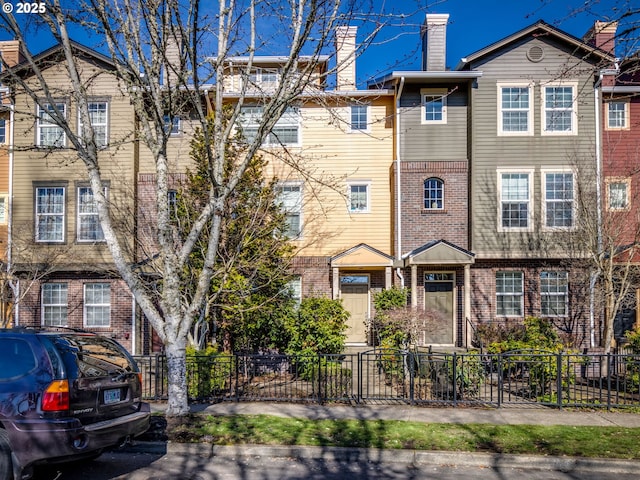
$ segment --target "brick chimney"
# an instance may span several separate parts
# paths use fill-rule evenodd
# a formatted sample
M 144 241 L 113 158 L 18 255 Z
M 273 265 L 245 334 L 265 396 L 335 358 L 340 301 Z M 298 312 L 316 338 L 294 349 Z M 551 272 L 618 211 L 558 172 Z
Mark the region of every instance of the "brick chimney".
M 426 71 L 446 71 L 446 29 L 449 17 L 449 14 L 427 14 L 426 18 L 421 30 L 422 40 L 422 68 Z
M 0 41 L 0 53 L 3 59 L 7 66 L 11 67 L 23 61 L 24 59 L 20 47 L 20 42 L 17 40 L 11 40 L 9 41 Z
M 596 21 L 583 38 L 585 42 L 606 52 L 612 55 L 615 55 L 615 40 L 618 23 L 614 21 L 610 22 L 600 21 Z
M 356 48 L 356 39 L 357 27 L 346 26 L 336 27 L 336 90 L 349 91 L 356 90 L 356 70 L 355 66 Z

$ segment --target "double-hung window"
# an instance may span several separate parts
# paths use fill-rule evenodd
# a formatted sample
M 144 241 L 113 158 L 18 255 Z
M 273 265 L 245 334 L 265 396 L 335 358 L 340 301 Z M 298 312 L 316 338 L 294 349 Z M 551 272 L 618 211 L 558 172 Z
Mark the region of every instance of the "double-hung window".
M 625 101 L 610 101 L 606 103 L 606 128 L 609 130 L 623 130 L 629 128 L 629 103 Z
M 421 89 L 421 95 L 422 99 L 421 112 L 422 124 L 447 124 L 447 91 L 444 89 Z
M 284 233 L 287 238 L 297 238 L 301 236 L 302 228 L 302 185 L 297 183 L 279 185 L 278 189 L 280 206 L 285 216 L 285 229 Z
M 263 140 L 262 144 L 266 146 L 295 146 L 299 144 L 300 112 L 299 107 L 288 107 Z M 240 122 L 244 138 L 249 143 L 253 141 L 258 133 L 259 128 L 264 114 L 264 107 L 260 106 L 250 106 L 242 108 Z
M 369 127 L 368 116 L 368 105 L 352 105 L 350 108 L 350 127 L 351 131 L 367 131 Z
M 87 105 L 90 123 L 93 129 L 96 146 L 99 148 L 103 148 L 107 146 L 108 140 L 108 102 L 104 101 L 90 101 Z M 78 112 L 79 126 L 79 131 L 81 136 L 85 136 L 82 120 L 82 116 L 80 112 Z
M 0 224 L 7 224 L 8 216 L 7 217 L 8 211 L 8 195 L 6 194 L 1 194 L 0 192 Z
M 163 118 L 165 132 L 171 136 L 175 136 L 180 135 L 181 131 L 181 120 L 179 116 L 173 116 L 166 114 Z
M 64 147 L 66 143 L 66 136 L 64 130 L 54 122 L 55 110 L 64 118 L 66 117 L 66 104 L 62 102 L 54 104 L 45 103 L 42 107 L 38 106 L 37 119 L 37 145 L 41 147 L 58 148 Z
M 577 109 L 576 92 L 577 86 L 573 85 L 547 85 L 543 87 L 542 122 L 543 134 L 547 134 L 564 135 L 577 133 Z
M 496 284 L 497 308 L 496 312 L 498 316 L 522 317 L 524 308 L 523 303 L 524 299 L 523 278 L 523 273 L 515 271 L 502 271 L 496 273 Z
M 61 186 L 49 186 L 45 187 L 36 187 L 35 192 L 35 238 L 37 242 L 52 242 L 61 243 L 65 241 L 65 187 Z
M 0 144 L 5 144 L 6 142 L 6 119 L 2 118 L 0 118 Z
M 348 192 L 349 198 L 349 212 L 354 213 L 365 213 L 369 212 L 369 183 L 350 183 Z
M 532 87 L 529 85 L 504 85 L 498 84 L 498 103 L 499 107 L 498 116 L 498 135 L 533 135 L 532 98 Z
M 575 196 L 574 191 L 574 176 L 573 172 L 543 172 L 543 211 L 544 227 L 552 229 L 565 228 L 570 228 L 574 226 L 575 205 L 574 200 Z
M 68 287 L 66 283 L 44 283 L 41 288 L 42 318 L 42 325 L 47 326 L 67 326 L 68 310 L 67 295 Z
M 84 323 L 86 327 L 106 327 L 110 326 L 111 301 L 110 296 L 111 291 L 109 283 L 88 283 L 84 285 Z
M 566 316 L 568 309 L 568 275 L 566 271 L 542 271 L 540 278 L 541 306 L 541 314 L 544 316 Z
M 429 210 L 442 210 L 444 207 L 444 182 L 438 178 L 430 178 L 424 181 L 424 209 Z
M 532 207 L 531 203 L 532 195 L 532 183 L 531 181 L 532 173 L 528 171 L 498 171 L 498 188 L 499 198 L 498 205 L 499 209 L 498 214 L 498 231 L 529 231 L 533 227 L 532 223 Z
M 98 216 L 97 207 L 92 189 L 88 186 L 79 186 L 77 193 L 78 216 L 77 221 L 77 240 L 80 242 L 97 242 L 104 241 L 104 236 Z M 107 191 L 105 186 L 104 193 L 106 197 Z
M 619 180 L 608 180 L 606 183 L 607 188 L 608 208 L 610 210 L 627 210 L 629 207 L 629 199 L 630 179 L 621 179 Z

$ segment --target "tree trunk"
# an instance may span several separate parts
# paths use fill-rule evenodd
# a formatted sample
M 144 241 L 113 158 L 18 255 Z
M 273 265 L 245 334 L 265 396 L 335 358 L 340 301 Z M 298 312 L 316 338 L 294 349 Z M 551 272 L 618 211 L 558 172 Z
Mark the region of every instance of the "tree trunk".
M 184 337 L 165 342 L 165 352 L 167 360 L 168 376 L 168 403 L 166 413 L 167 416 L 178 416 L 187 415 L 189 411 L 186 371 L 186 340 Z

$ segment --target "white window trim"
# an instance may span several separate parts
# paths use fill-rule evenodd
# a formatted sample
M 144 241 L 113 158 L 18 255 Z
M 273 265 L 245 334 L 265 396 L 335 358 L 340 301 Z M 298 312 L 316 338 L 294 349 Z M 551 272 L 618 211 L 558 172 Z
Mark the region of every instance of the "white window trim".
M 0 225 L 4 225 L 8 224 L 9 202 L 9 197 L 8 193 L 0 193 L 0 203 L 3 203 L 4 207 L 4 217 L 3 219 L 1 215 L 0 217 Z
M 427 124 L 431 125 L 442 124 L 447 124 L 447 97 L 449 93 L 447 89 L 421 89 L 420 92 L 421 107 L 420 111 L 421 117 L 421 124 Z M 425 99 L 426 96 L 434 96 L 442 98 L 442 120 L 426 120 L 426 116 Z
M 164 127 L 171 138 L 172 137 L 181 136 L 183 132 L 182 123 L 182 119 L 178 116 L 174 116 L 172 121 L 169 126 L 169 122 L 171 119 L 169 115 L 164 115 L 163 118 Z M 170 126 L 172 128 L 167 128 Z
M 497 84 L 497 136 L 532 136 L 534 133 L 534 99 L 533 84 L 520 82 L 501 82 Z M 514 132 L 510 131 L 504 131 L 503 121 L 502 94 L 502 89 L 511 87 L 520 88 L 528 88 L 529 104 L 527 115 L 527 130 Z
M 0 118 L 0 123 L 2 124 L 2 128 L 4 131 L 4 140 L 2 141 L 0 141 L 0 144 L 7 144 L 7 126 L 9 122 L 4 118 Z
M 299 240 L 303 239 L 304 233 L 304 207 L 303 209 L 304 201 L 304 189 L 303 182 L 299 181 L 290 181 L 288 182 L 283 182 L 278 184 L 278 188 L 287 187 L 299 187 L 300 191 L 299 221 L 299 231 L 298 235 L 289 237 L 289 240 Z
M 354 104 L 349 107 L 347 113 L 348 117 L 349 133 L 367 133 L 371 131 L 370 127 L 371 123 L 371 110 L 370 105 Z M 352 128 L 352 107 L 365 107 L 366 113 L 366 128 L 362 129 L 356 129 Z
M 66 316 L 66 320 L 64 324 L 54 326 L 68 326 L 69 316 L 68 293 L 68 283 L 64 282 L 48 282 L 41 285 L 40 299 L 41 309 L 41 326 L 50 326 L 45 323 L 45 305 L 49 307 L 61 307 L 63 306 L 67 308 Z M 63 303 L 57 304 L 56 303 L 46 304 L 44 302 L 44 289 L 46 285 L 62 285 L 66 286 L 67 296 L 67 303 L 61 304 Z
M 353 180 L 347 182 L 348 213 L 353 214 L 362 214 L 371 212 L 371 181 L 361 181 Z M 351 186 L 366 186 L 366 208 L 361 210 L 351 210 Z
M 541 192 L 541 230 L 546 232 L 559 231 L 574 231 L 577 227 L 577 221 L 576 214 L 577 216 L 576 193 L 577 193 L 576 184 L 577 175 L 573 169 L 551 168 L 546 168 L 542 167 L 540 172 Z M 551 173 L 571 173 L 573 176 L 573 189 L 572 214 L 573 224 L 569 227 L 550 227 L 546 225 L 547 200 L 546 197 L 546 175 Z
M 81 216 L 91 216 L 95 215 L 97 218 L 98 213 L 85 214 L 81 214 L 80 211 L 81 202 L 80 199 L 80 189 L 85 188 L 92 188 L 88 185 L 80 185 L 76 187 L 76 205 L 77 203 L 76 211 L 76 241 L 79 243 L 103 243 L 107 240 L 104 239 L 104 231 L 103 234 L 103 239 L 99 240 L 91 239 L 86 239 L 80 238 L 80 220 Z M 105 197 L 108 195 L 108 187 L 104 186 L 103 189 Z
M 48 128 L 55 128 L 60 130 L 62 134 L 62 144 L 61 146 L 41 144 L 41 130 L 43 126 L 41 122 L 41 113 L 43 109 L 37 104 L 36 119 L 36 146 L 43 148 L 65 148 L 67 144 L 66 132 L 59 126 L 53 122 L 48 123 L 43 127 Z M 62 106 L 62 113 L 64 118 L 68 117 L 67 116 L 67 111 L 68 107 L 65 101 L 56 101 L 55 104 L 56 105 Z M 49 106 L 49 103 L 44 104 Z
M 110 108 L 109 101 L 105 100 L 97 99 L 89 99 L 86 104 L 98 103 L 105 104 L 106 108 L 105 117 L 105 124 L 98 123 L 91 126 L 96 127 L 100 127 L 104 126 L 105 130 L 104 143 L 97 142 L 97 148 L 102 149 L 107 148 L 109 144 L 110 124 Z M 81 137 L 83 136 L 83 126 L 81 113 L 78 107 L 77 117 L 78 115 L 78 132 Z
M 605 116 L 604 128 L 605 130 L 614 131 L 622 131 L 630 129 L 630 104 L 629 99 L 608 99 L 604 103 L 604 118 Z M 625 122 L 624 126 L 620 127 L 611 127 L 609 124 L 609 114 L 610 116 L 609 105 L 612 103 L 620 103 L 624 104 L 624 114 Z
M 445 201 L 446 197 L 445 192 L 445 183 L 443 179 L 436 176 L 432 176 L 425 179 L 422 184 L 422 193 L 421 210 L 425 212 L 443 212 L 445 209 Z M 436 180 L 441 183 L 442 197 L 441 201 L 442 205 L 441 207 L 425 207 L 425 195 L 424 191 L 425 189 L 424 185 L 426 181 L 432 179 Z
M 87 295 L 86 290 L 89 285 L 107 285 L 109 288 L 109 293 L 111 297 L 111 284 L 104 282 L 91 282 L 83 284 L 83 326 L 87 328 L 111 328 L 111 315 L 112 311 L 111 304 L 111 300 L 107 303 L 95 303 L 89 304 L 87 301 Z M 109 313 L 109 323 L 106 325 L 91 325 L 88 323 L 87 310 L 87 306 L 96 307 L 108 307 Z
M 630 204 L 631 194 L 631 179 L 628 177 L 609 177 L 605 179 L 606 191 L 606 208 L 608 211 L 617 212 L 629 211 L 631 206 Z M 610 198 L 610 185 L 616 183 L 622 183 L 626 184 L 626 203 L 625 207 L 621 208 L 615 208 L 611 207 Z
M 533 193 L 534 173 L 535 173 L 534 169 L 518 168 L 506 168 L 497 170 L 497 232 L 529 232 L 534 231 L 534 198 Z M 528 212 L 527 227 L 503 227 L 502 222 L 502 174 L 506 173 L 512 173 L 527 174 L 529 178 L 529 207 Z
M 496 317 L 505 318 L 522 318 L 524 315 L 524 303 L 525 277 L 524 272 L 517 270 L 500 270 L 496 272 L 495 278 L 496 308 Z M 519 296 L 520 298 L 520 314 L 502 314 L 498 312 L 498 298 L 499 294 L 497 286 L 497 273 L 519 273 L 521 277 L 522 286 L 522 290 L 518 294 L 514 293 L 503 293 L 502 296 L 508 296 L 512 297 Z
M 564 271 L 545 270 L 541 272 L 540 281 L 540 313 L 541 317 L 548 318 L 565 318 L 569 316 L 569 285 L 568 272 Z M 542 290 L 542 273 L 562 273 L 566 275 L 564 279 L 566 283 L 567 289 L 566 293 L 544 293 Z M 545 297 L 558 297 L 563 295 L 564 299 L 565 309 L 565 314 L 556 314 L 544 313 L 542 310 L 542 299 Z
M 296 105 L 293 105 L 288 107 L 272 128 L 272 130 L 280 126 L 294 125 L 294 122 L 288 123 L 280 123 L 287 115 L 287 110 L 291 109 L 297 112 L 295 126 L 297 130 L 297 143 L 272 143 L 268 141 L 271 131 L 266 135 L 261 145 L 264 148 L 280 148 L 284 147 L 291 148 L 302 147 L 302 119 L 303 113 L 302 108 Z M 260 125 L 262 115 L 264 115 L 264 106 L 260 105 L 244 105 L 248 108 L 261 108 L 260 118 L 255 122 L 244 122 L 244 127 L 251 127 Z M 255 116 L 255 113 L 250 115 Z
M 36 243 L 62 244 L 66 242 L 66 227 L 67 217 L 66 219 L 67 211 L 66 207 L 67 195 L 67 187 L 59 185 L 43 185 L 41 186 L 36 186 L 34 190 L 34 215 L 35 224 L 34 228 L 35 234 L 35 239 Z M 45 189 L 47 188 L 61 188 L 63 191 L 63 209 L 62 213 L 54 215 L 61 215 L 63 228 L 62 231 L 62 239 L 58 240 L 54 240 L 40 239 L 40 233 L 38 228 L 40 215 L 47 215 L 38 213 L 38 198 L 37 191 L 40 189 Z
M 578 100 L 577 96 L 578 86 L 578 82 L 541 82 L 540 86 L 541 108 L 540 126 L 541 130 L 541 135 L 550 136 L 573 136 L 578 134 Z M 572 128 L 568 131 L 562 131 L 546 130 L 546 87 L 572 87 L 572 111 L 571 122 Z

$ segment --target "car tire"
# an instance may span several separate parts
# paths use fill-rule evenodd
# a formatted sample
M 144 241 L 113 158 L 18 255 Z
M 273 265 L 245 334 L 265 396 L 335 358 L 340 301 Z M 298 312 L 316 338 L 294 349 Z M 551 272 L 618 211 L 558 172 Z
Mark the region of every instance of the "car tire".
M 0 480 L 13 480 L 13 469 L 11 455 L 11 448 L 9 443 L 9 439 L 7 433 L 4 429 L 0 429 Z

